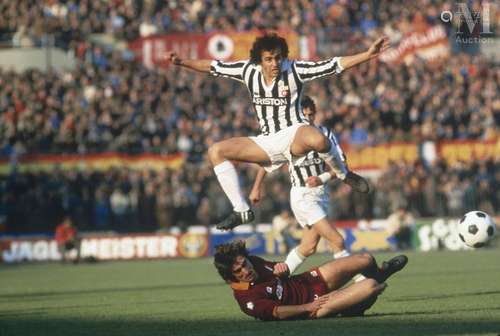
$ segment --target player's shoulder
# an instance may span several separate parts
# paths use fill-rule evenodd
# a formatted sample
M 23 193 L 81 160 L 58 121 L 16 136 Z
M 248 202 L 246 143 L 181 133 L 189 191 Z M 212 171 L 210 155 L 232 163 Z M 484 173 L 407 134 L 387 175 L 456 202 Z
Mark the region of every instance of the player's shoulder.
M 295 59 L 290 61 L 293 66 L 298 67 L 308 67 L 312 64 L 314 64 L 314 62 L 312 61 L 300 59 Z

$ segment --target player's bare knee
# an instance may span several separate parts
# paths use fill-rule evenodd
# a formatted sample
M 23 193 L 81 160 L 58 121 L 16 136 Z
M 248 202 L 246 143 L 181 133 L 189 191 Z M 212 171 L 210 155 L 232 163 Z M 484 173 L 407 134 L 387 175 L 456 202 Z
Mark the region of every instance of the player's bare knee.
M 373 265 L 375 262 L 375 261 L 374 257 L 370 254 L 366 252 L 364 252 L 359 256 L 364 259 L 363 260 L 366 265 L 366 267 Z
M 315 132 L 309 137 L 308 142 L 310 149 L 318 152 L 322 152 L 323 153 L 328 151 L 330 147 L 330 143 L 328 139 L 322 134 L 319 132 Z
M 375 262 L 375 258 L 369 253 L 367 252 L 363 252 L 363 257 L 364 257 L 371 263 L 369 264 L 373 264 Z
M 208 156 L 212 164 L 215 165 L 219 163 L 224 160 L 223 151 L 223 146 L 219 143 L 214 143 L 216 144 L 211 145 L 208 150 Z

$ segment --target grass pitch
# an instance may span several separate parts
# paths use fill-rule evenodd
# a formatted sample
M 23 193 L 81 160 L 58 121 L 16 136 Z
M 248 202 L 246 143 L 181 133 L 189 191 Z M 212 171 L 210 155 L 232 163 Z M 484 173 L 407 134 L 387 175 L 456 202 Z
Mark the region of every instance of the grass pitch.
M 57 336 L 78 335 L 252 335 L 340 335 L 500 335 L 500 249 L 459 252 L 409 253 L 410 261 L 406 269 L 388 280 L 389 287 L 364 318 L 334 318 L 310 321 L 276 322 L 259 322 L 243 314 L 232 297 L 230 288 L 221 281 L 211 263 L 211 259 L 120 262 L 108 262 L 78 265 L 42 264 L 0 266 L 0 336 L 41 335 Z M 325 255 L 312 257 L 301 269 L 327 261 L 329 257 Z M 388 258 L 390 254 L 376 254 L 378 262 Z

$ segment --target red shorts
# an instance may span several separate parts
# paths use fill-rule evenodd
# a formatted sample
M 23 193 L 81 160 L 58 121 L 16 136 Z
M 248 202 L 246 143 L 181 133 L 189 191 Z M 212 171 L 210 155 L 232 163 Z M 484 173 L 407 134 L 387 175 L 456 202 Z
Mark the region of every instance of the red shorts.
M 291 277 L 288 283 L 288 296 L 285 304 L 295 304 L 295 305 L 308 303 L 329 292 L 325 281 L 321 273 L 318 268 L 314 268 L 308 271 Z

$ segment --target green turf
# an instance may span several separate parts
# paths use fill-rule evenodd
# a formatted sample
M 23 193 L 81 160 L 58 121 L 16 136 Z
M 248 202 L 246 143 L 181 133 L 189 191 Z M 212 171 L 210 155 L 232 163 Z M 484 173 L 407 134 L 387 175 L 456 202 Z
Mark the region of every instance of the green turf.
M 82 265 L 38 264 L 10 266 L 0 266 L 0 335 L 65 335 L 307 335 L 483 335 L 500 335 L 500 249 L 479 251 L 454 252 L 410 253 L 410 262 L 405 270 L 388 281 L 389 287 L 365 317 L 286 322 L 259 322 L 241 313 L 232 297 L 230 289 L 218 277 L 209 259 L 102 263 Z M 317 264 L 327 260 L 329 256 L 315 256 L 305 266 Z M 388 254 L 378 254 L 377 260 L 385 259 Z

